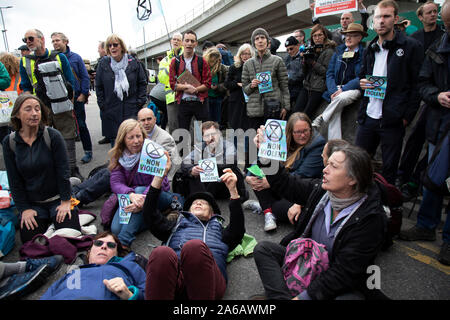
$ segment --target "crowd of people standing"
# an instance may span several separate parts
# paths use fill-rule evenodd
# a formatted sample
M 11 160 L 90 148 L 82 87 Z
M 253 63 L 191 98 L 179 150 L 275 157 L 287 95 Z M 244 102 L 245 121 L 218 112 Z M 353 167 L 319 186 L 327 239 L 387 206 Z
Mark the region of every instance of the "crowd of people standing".
M 30 52 L 17 59 L 7 54 L 0 55 L 0 90 L 18 91 L 9 126 L 0 127 L 5 165 L 12 195 L 19 214 L 20 239 L 25 246 L 50 227 L 82 233 L 78 209 L 106 193 L 111 195 L 102 207 L 101 218 L 105 232 L 91 236 L 88 258 L 80 274 L 84 286 L 72 292 L 63 286 L 68 274 L 53 284 L 41 299 L 222 299 L 228 283 L 226 258 L 241 242 L 245 233 L 245 205 L 253 192 L 264 218 L 264 232 L 271 232 L 281 223 L 291 224 L 293 228 L 278 245 L 264 240 L 255 247 L 254 258 L 265 292 L 261 298 L 311 300 L 387 298 L 380 290 L 371 291 L 364 287 L 367 269 L 385 245 L 389 219 L 382 205 L 384 195 L 374 181 L 375 170 L 393 187 L 399 189 L 405 202 L 423 194 L 416 225 L 395 235 L 404 240 L 435 240 L 448 187 L 450 140 L 450 97 L 448 83 L 450 44 L 450 0 L 440 7 L 432 1 L 421 4 L 416 13 L 424 27 L 410 36 L 399 27 L 399 6 L 394 0 L 382 0 L 376 6 L 373 18 L 374 38 L 366 43 L 368 14 L 362 0 L 357 0 L 362 23 L 356 23 L 352 13 L 342 13 L 339 29 L 331 32 L 316 19 L 312 20 L 311 36 L 306 40 L 304 30 L 296 30 L 285 40 L 287 55 L 284 59 L 275 53 L 279 43 L 263 28 L 253 29 L 248 43 L 240 45 L 234 57 L 223 43 L 204 42 L 201 55 L 197 49 L 199 43 L 195 30 L 172 34 L 169 52 L 160 59 L 158 77 L 160 94 L 154 104 L 148 88 L 149 78 L 143 63 L 129 52 L 123 39 L 114 33 L 98 45 L 100 57 L 95 71 L 95 91 L 100 112 L 103 139 L 98 143 L 110 143 L 109 161 L 91 177 L 82 177 L 76 161 L 76 139 L 81 141 L 84 153 L 81 163 L 89 163 L 95 154 L 86 120 L 85 105 L 90 94 L 90 78 L 83 61 L 68 45 L 69 41 L 65 33 L 53 32 L 50 37 L 54 50 L 46 48 L 44 34 L 37 29 L 29 29 L 22 38 Z M 268 119 L 286 120 L 287 159 L 278 163 L 275 175 L 259 157 L 252 156 L 251 147 L 259 148 L 264 136 L 264 126 Z M 162 145 L 167 162 L 162 177 L 137 171 L 146 139 Z M 313 267 L 305 285 L 288 265 L 287 258 L 293 253 L 301 256 L 305 246 L 320 252 L 323 260 Z M 22 271 L 0 282 L 0 297 L 19 297 L 13 286 L 21 281 L 27 285 L 42 278 L 36 272 L 46 273 L 50 267 Z M 163 242 L 146 258 L 133 251 L 133 243 L 138 233 L 148 231 Z M 354 141 L 342 140 L 341 118 L 344 108 L 356 104 L 357 116 Z M 440 263 L 450 265 L 450 220 L 447 216 L 442 232 L 443 242 L 438 257 Z M 241 155 L 237 139 L 229 142 L 222 133 L 226 128 L 246 132 Z M 217 164 L 218 176 L 215 181 L 204 181 L 205 161 L 213 158 Z M 228 200 L 230 222 L 225 227 L 218 199 Z M 62 93 L 46 80 L 57 74 Z M 406 128 L 417 118 L 411 136 L 404 144 Z M 380 146 L 381 168 L 374 168 L 372 163 Z M 128 195 L 129 204 L 123 207 L 117 203 L 122 195 Z M 258 176 L 248 169 L 258 165 L 264 175 Z M 427 141 L 426 158 L 418 160 Z M 439 8 L 444 28 L 436 22 Z M 301 259 L 296 258 L 297 267 L 303 267 Z M 8 267 L 0 262 L 0 271 Z M 187 134 L 176 134 L 180 128 Z

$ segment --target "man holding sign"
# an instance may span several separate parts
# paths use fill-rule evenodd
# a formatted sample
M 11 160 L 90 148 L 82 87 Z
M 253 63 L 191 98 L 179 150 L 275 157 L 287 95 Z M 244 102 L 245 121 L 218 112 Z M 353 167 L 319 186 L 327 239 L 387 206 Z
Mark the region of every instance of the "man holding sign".
M 185 196 L 197 192 L 202 192 L 206 191 L 212 193 L 215 198 L 227 198 L 230 196 L 226 185 L 217 178 L 223 173 L 224 168 L 231 168 L 238 178 L 237 187 L 243 201 L 247 200 L 248 196 L 245 187 L 244 178 L 240 170 L 237 166 L 237 154 L 233 143 L 223 139 L 217 122 L 208 121 L 203 123 L 201 128 L 203 141 L 200 148 L 197 144 L 193 150 L 183 161 L 179 170 L 187 190 Z
M 413 119 L 419 107 L 419 98 L 417 85 L 419 72 L 423 59 L 423 48 L 419 42 L 394 30 L 394 25 L 399 20 L 397 3 L 392 0 L 383 0 L 378 3 L 374 15 L 374 29 L 378 35 L 370 43 L 364 53 L 364 57 L 359 76 L 361 89 L 366 91 L 373 89 L 382 82 L 386 86 L 383 94 L 377 97 L 364 95 L 358 114 L 358 127 L 355 144 L 367 150 L 373 156 L 381 142 L 382 159 L 383 165 L 382 174 L 390 183 L 394 184 L 398 165 L 401 153 L 405 128 Z

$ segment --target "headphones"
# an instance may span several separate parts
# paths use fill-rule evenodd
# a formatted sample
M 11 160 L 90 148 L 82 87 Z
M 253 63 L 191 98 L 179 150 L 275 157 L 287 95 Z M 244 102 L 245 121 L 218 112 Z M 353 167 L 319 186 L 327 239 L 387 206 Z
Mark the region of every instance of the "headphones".
M 382 46 L 384 49 L 388 49 L 388 50 L 392 48 L 394 43 L 393 40 L 385 40 L 382 42 Z M 381 50 L 379 45 L 378 42 L 375 42 L 370 45 L 370 46 L 372 50 L 376 52 L 380 52 L 380 50 Z

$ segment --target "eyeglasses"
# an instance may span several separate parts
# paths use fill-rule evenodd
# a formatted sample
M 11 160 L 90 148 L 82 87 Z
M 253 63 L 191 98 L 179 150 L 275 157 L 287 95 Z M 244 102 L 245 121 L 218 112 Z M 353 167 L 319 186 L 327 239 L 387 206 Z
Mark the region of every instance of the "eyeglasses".
M 39 37 L 27 36 L 29 37 L 25 37 L 21 40 L 25 43 L 27 43 L 27 39 L 29 42 L 33 42 L 35 38 L 41 38 Z
M 105 242 L 101 240 L 94 240 L 93 243 L 94 246 L 101 247 Z M 118 245 L 114 242 L 106 242 L 108 248 L 113 249 L 115 249 L 117 246 Z
M 107 47 L 112 47 L 117 48 L 119 45 L 119 43 L 111 43 L 107 45 L 109 46 Z
M 310 131 L 310 129 L 304 129 L 306 130 L 297 131 L 293 131 L 293 135 L 305 135 L 309 133 Z

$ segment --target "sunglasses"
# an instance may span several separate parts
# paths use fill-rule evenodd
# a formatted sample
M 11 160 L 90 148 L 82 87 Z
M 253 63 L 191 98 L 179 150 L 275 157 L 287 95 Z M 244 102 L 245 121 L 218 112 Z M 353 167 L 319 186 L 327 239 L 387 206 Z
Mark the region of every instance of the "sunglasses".
M 33 42 L 36 37 L 35 37 L 31 36 L 27 36 L 29 37 L 25 37 L 21 40 L 25 43 L 27 43 L 27 40 L 31 42 Z M 37 38 L 41 38 L 39 37 L 37 37 Z
M 100 240 L 94 240 L 93 243 L 95 246 L 100 247 L 105 243 L 104 241 Z M 118 245 L 114 242 L 106 242 L 108 248 L 113 249 L 115 249 L 117 246 Z
M 110 47 L 112 47 L 117 48 L 119 45 L 119 43 L 111 43 L 107 45 Z

